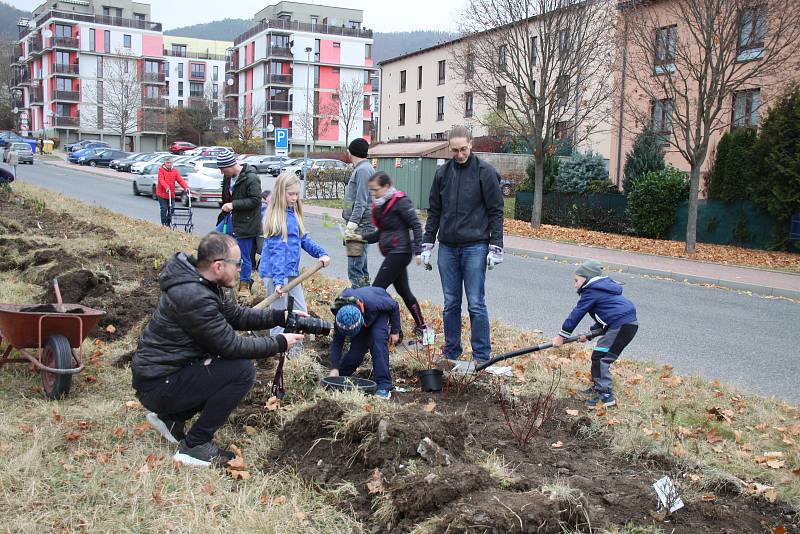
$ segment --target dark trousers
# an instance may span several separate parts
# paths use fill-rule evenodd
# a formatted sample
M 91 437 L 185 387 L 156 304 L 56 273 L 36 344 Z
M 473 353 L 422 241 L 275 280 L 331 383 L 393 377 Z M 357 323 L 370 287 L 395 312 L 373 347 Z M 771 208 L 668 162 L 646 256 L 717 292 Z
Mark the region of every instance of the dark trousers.
M 409 253 L 393 253 L 386 256 L 380 268 L 372 285 L 386 289 L 389 285 L 393 285 L 398 294 L 411 314 L 417 329 L 422 329 L 425 324 L 418 301 L 411 291 L 406 268 L 413 256 Z
M 624 349 L 634 337 L 638 329 L 638 323 L 630 323 L 617 328 L 609 329 L 597 342 L 591 356 L 591 371 L 595 392 L 602 394 L 608 394 L 613 393 L 613 385 L 610 370 L 611 364 L 617 360 Z
M 389 314 L 380 314 L 370 326 L 362 328 L 358 335 L 351 338 L 349 351 L 343 356 L 339 367 L 340 375 L 349 376 L 353 374 L 361 363 L 369 349 L 372 357 L 373 377 L 379 390 L 392 390 L 392 383 L 389 360 L 388 341 L 390 332 L 389 327 Z
M 170 200 L 159 197 L 158 199 L 160 210 L 161 225 L 169 227 L 171 225 L 171 211 Z
M 256 373 L 254 364 L 249 359 L 233 359 L 211 358 L 207 366 L 204 361 L 198 361 L 160 380 L 138 392 L 138 397 L 144 407 L 156 413 L 161 417 L 175 421 L 187 421 L 200 412 L 200 415 L 185 437 L 186 444 L 191 447 L 211 441 L 215 432 L 226 422 L 229 416 L 254 385 Z

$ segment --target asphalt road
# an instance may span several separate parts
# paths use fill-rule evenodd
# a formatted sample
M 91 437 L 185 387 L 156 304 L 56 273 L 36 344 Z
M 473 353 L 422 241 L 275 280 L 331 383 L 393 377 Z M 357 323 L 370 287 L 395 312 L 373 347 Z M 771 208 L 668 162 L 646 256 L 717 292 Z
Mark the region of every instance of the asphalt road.
M 637 305 L 640 328 L 636 338 L 624 353 L 624 357 L 672 364 L 677 373 L 721 380 L 764 395 L 772 395 L 800 404 L 798 344 L 790 332 L 800 332 L 800 303 L 622 273 L 613 273 L 612 277 L 625 284 L 625 294 Z M 487 300 L 490 316 L 518 327 L 543 331 L 548 336 L 555 334 L 577 299 L 573 286 L 573 265 L 507 253 L 504 263 L 487 274 Z M 38 163 L 33 166 L 20 166 L 18 179 L 51 189 L 86 202 L 98 204 L 126 215 L 159 223 L 158 205 L 148 197 L 133 197 L 130 182 L 91 174 L 77 169 L 65 169 Z M 331 254 L 333 261 L 325 274 L 346 279 L 346 261 L 335 224 L 325 224 L 322 218 L 308 216 L 306 229 Z M 442 296 L 438 273 L 412 266 L 410 274 L 412 288 L 419 299 L 441 304 Z M 218 210 L 208 207 L 193 210 L 197 234 L 212 230 Z M 375 273 L 381 260 L 377 247 L 371 247 L 369 262 L 371 273 Z M 590 322 L 586 318 L 580 328 L 588 328 Z M 305 255 L 304 263 L 312 260 Z

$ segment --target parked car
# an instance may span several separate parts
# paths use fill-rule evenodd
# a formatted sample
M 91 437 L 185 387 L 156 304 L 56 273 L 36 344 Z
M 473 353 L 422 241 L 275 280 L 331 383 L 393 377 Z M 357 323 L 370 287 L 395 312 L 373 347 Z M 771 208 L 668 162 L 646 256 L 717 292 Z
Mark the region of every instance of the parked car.
M 22 142 L 11 142 L 6 147 L 3 153 L 3 161 L 7 162 L 7 157 L 11 147 L 13 147 L 17 152 L 19 164 L 33 164 L 33 152 L 29 144 Z
M 208 176 L 215 178 L 219 177 L 221 180 L 222 174 L 218 167 L 215 159 L 210 159 L 206 158 L 204 159 L 197 160 L 191 163 L 195 168 L 195 172 Z
M 187 150 L 184 153 L 184 155 L 193 156 L 197 156 L 201 155 L 203 151 L 210 147 L 204 146 L 199 146 L 193 149 Z
M 159 169 L 161 168 L 161 163 L 147 163 L 141 172 L 136 174 L 132 185 L 133 195 L 150 195 L 153 199 L 157 199 L 156 192 L 156 187 Z M 173 168 L 177 170 L 181 176 L 185 178 L 193 172 L 193 168 L 186 165 L 175 165 Z M 183 189 L 177 182 L 175 193 L 177 199 L 180 199 Z
M 5 147 L 7 143 L 16 141 L 19 137 L 16 133 L 7 131 L 2 131 L 4 132 L 0 132 L 0 147 Z
M 68 155 L 68 161 L 72 163 L 78 163 L 80 158 L 86 156 L 98 153 L 104 151 L 108 149 L 107 147 L 92 147 L 90 148 L 86 148 L 73 152 Z
M 138 155 L 123 159 L 118 162 L 114 168 L 120 172 L 130 172 L 131 165 L 135 163 L 149 160 L 155 156 L 151 153 L 143 153 Z
M 66 150 L 71 153 L 88 148 L 94 148 L 99 147 L 110 148 L 109 143 L 102 141 L 94 140 L 90 140 L 85 140 L 79 141 L 75 143 L 64 146 Z
M 117 170 L 117 167 L 119 163 L 125 160 L 132 159 L 139 157 L 144 153 L 132 153 L 130 154 L 129 154 L 123 158 L 116 159 L 111 161 L 109 164 L 109 168 L 112 169 Z
M 291 166 L 299 165 L 303 162 L 303 158 L 296 158 L 294 159 L 288 159 L 284 161 L 268 164 L 268 173 L 271 175 L 276 177 L 282 172 L 284 168 Z
M 82 165 L 86 165 L 94 167 L 101 166 L 99 167 L 108 166 L 113 159 L 121 159 L 129 156 L 129 153 L 119 150 L 107 149 L 103 151 L 92 155 L 83 156 L 79 159 L 78 163 Z
M 212 147 L 207 147 L 200 155 L 206 157 L 210 157 L 215 158 L 219 153 L 230 149 L 228 147 L 214 146 Z
M 168 153 L 155 153 L 152 158 L 134 163 L 130 166 L 130 172 L 133 174 L 137 174 L 141 173 L 146 166 L 151 163 L 156 163 L 160 164 L 164 161 L 169 158 L 173 158 L 174 156 Z
M 254 155 L 250 155 L 237 160 L 241 164 L 246 163 L 252 166 L 256 169 L 256 172 L 260 174 L 268 172 L 268 167 L 271 162 L 266 158 L 270 158 L 268 156 Z
M 294 172 L 298 177 L 302 177 L 303 173 L 303 168 L 306 167 L 306 172 L 329 170 L 347 169 L 347 164 L 339 160 L 333 159 L 309 159 L 304 165 L 302 157 L 298 164 L 285 167 L 282 172 Z
M 173 154 L 182 154 L 186 151 L 195 149 L 197 147 L 192 143 L 181 141 L 176 141 L 171 144 L 169 148 L 169 152 Z
M 218 177 L 198 173 L 190 173 L 186 179 L 191 193 L 192 203 L 200 203 L 211 202 L 217 204 L 221 202 L 222 184 L 222 176 L 220 172 Z M 184 190 L 180 197 L 184 206 L 189 206 L 189 195 Z

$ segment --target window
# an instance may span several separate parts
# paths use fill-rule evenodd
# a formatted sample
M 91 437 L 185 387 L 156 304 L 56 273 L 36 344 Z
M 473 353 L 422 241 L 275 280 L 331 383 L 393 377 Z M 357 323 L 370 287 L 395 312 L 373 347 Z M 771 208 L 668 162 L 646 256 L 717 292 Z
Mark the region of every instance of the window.
M 270 46 L 274 48 L 290 48 L 289 41 L 290 41 L 289 36 L 285 35 L 271 35 Z M 319 51 L 317 48 L 317 52 Z
M 423 72 L 423 68 L 420 64 L 417 69 L 417 78 L 418 82 L 417 85 L 417 89 L 422 89 Z
M 351 29 L 360 29 L 361 27 L 361 22 L 359 21 L 352 21 L 352 20 L 348 22 L 348 27 Z
M 499 48 L 498 67 L 503 71 L 507 66 L 507 45 L 503 44 Z
M 203 63 L 190 63 L 191 73 L 191 77 L 196 78 L 200 78 L 205 79 L 206 71 L 206 65 Z
M 657 30 L 656 41 L 656 47 L 655 70 L 656 74 L 662 74 L 675 71 L 674 65 L 677 41 L 677 24 L 672 26 L 662 27 Z
M 404 126 L 405 124 L 405 104 L 400 104 L 399 107 L 399 123 L 398 121 L 399 126 Z
M 103 107 L 98 105 L 97 110 L 97 129 L 102 129 L 104 128 Z
M 401 72 L 400 70 L 400 92 L 402 93 L 406 91 L 406 78 L 407 78 L 406 74 L 406 70 L 402 70 Z
M 530 45 L 531 49 L 530 53 L 531 63 L 532 66 L 536 66 L 538 63 L 538 36 L 533 36 L 530 41 L 532 41 Z
M 372 44 L 365 44 L 365 59 L 371 59 L 372 57 Z
M 372 125 L 371 121 L 365 120 L 363 123 L 362 135 L 365 137 L 371 136 L 372 129 Z
M 370 96 L 368 95 L 364 95 L 363 104 L 363 109 L 365 110 L 369 110 L 371 109 L 370 102 Z
M 559 55 L 566 55 L 569 51 L 570 47 L 569 30 L 561 30 L 559 33 Z
M 215 101 L 219 99 L 219 85 L 217 84 L 213 84 L 212 87 L 212 97 Z
M 314 61 L 319 62 L 320 60 L 321 43 L 320 39 L 315 39 L 314 52 Z
M 465 80 L 469 80 L 473 79 L 475 72 L 475 58 L 474 54 L 470 52 L 466 56 Z
M 190 82 L 190 97 L 199 98 L 203 97 L 203 83 Z
M 316 30 L 316 27 L 318 23 L 318 16 L 310 16 L 312 31 Z
M 421 123 L 422 107 L 422 101 L 418 100 L 416 103 L 416 123 L 419 124 Z
M 333 48 L 340 48 L 341 45 L 340 42 L 333 42 L 332 45 Z
M 181 62 L 179 62 L 178 65 L 178 78 L 181 79 L 184 77 L 184 64 Z
M 219 80 L 219 67 L 217 66 L 213 66 L 213 68 L 212 81 L 216 81 L 215 82 Z
M 104 72 L 104 60 L 103 56 L 97 56 L 97 78 L 103 78 Z
M 474 99 L 473 92 L 469 91 L 464 94 L 465 107 L 464 114 L 465 117 L 472 117 L 474 110 Z
M 132 36 L 129 34 L 124 34 L 123 37 L 123 47 L 128 49 L 132 48 Z
M 733 129 L 746 127 L 751 128 L 757 128 L 760 120 L 760 112 L 761 100 L 760 89 L 749 89 L 735 92 L 733 96 L 732 117 L 731 123 Z
M 654 101 L 652 105 L 652 113 L 651 126 L 653 131 L 661 135 L 669 135 L 672 131 L 672 124 L 673 102 L 669 99 Z
M 173 42 L 172 47 L 172 55 L 178 57 L 186 57 L 187 45 L 183 44 L 174 44 Z
M 146 15 L 141 13 L 134 13 L 134 20 L 138 21 L 143 22 L 146 20 Z
M 316 64 L 313 68 L 314 87 L 318 88 L 320 85 L 320 67 Z
M 68 38 L 72 37 L 71 26 L 59 24 L 55 24 L 55 37 L 61 37 Z
M 364 75 L 364 85 L 368 85 L 371 83 L 370 78 L 370 71 L 366 70 L 363 71 Z
M 182 108 L 184 107 L 183 100 L 178 100 L 177 102 L 177 106 L 178 108 Z
M 56 78 L 56 90 L 61 91 L 72 91 L 72 84 L 70 79 L 64 78 Z
M 101 79 L 96 82 L 96 93 L 97 91 L 96 99 L 98 104 L 102 104 L 103 102 L 104 88 L 104 83 Z
M 441 85 L 445 83 L 445 77 L 446 61 L 442 60 L 438 62 L 438 85 Z
M 760 58 L 762 54 L 767 31 L 767 11 L 766 6 L 755 6 L 744 9 L 740 14 L 740 27 L 738 43 L 739 54 L 737 58 L 741 61 L 745 61 Z
M 68 65 L 69 63 L 69 54 L 70 53 L 66 52 L 57 51 L 56 54 L 56 64 L 59 65 Z
M 160 98 L 158 86 L 148 85 L 144 86 L 145 94 L 145 98 L 152 99 L 156 99 Z
M 89 51 L 96 51 L 95 41 L 96 37 L 96 30 L 92 28 L 92 29 L 89 30 Z
M 111 34 L 110 30 L 104 30 L 104 52 L 106 53 L 110 53 L 111 51 Z
M 497 110 L 500 111 L 505 111 L 506 107 L 506 101 L 507 91 L 505 86 L 500 86 L 496 88 Z
M 441 97 L 437 97 L 437 121 L 443 121 L 444 119 L 444 108 L 445 110 L 444 103 L 445 99 L 444 96 L 439 96 Z
M 562 75 L 556 78 L 556 94 L 559 106 L 566 106 L 568 98 L 569 78 L 567 75 Z
M 178 95 L 179 97 L 183 97 L 184 89 L 184 82 L 178 82 Z

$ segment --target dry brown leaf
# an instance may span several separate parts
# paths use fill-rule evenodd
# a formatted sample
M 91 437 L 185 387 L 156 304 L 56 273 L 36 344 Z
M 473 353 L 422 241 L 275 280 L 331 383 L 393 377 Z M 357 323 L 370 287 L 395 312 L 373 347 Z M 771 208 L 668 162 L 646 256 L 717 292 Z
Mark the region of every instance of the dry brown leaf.
M 792 470 L 792 473 L 797 476 L 800 476 L 800 468 L 799 468 Z
M 383 483 L 384 478 L 382 472 L 376 467 L 374 471 L 373 471 L 371 480 L 366 484 L 370 494 L 380 493 L 384 493 L 385 489 Z
M 364 406 L 364 410 L 368 413 L 372 413 L 374 410 L 374 406 L 371 404 L 367 404 Z
M 769 428 L 769 424 L 767 423 L 761 423 L 754 428 L 759 431 L 763 431 Z
M 304 511 L 297 510 L 295 513 L 295 517 L 300 521 L 302 522 L 306 522 L 307 520 L 307 515 Z
M 99 452 L 95 455 L 97 460 L 100 464 L 104 465 L 108 464 L 111 460 L 112 456 L 110 453 L 104 452 Z
M 787 534 L 787 531 L 784 525 L 778 525 L 772 529 L 772 534 Z
M 771 488 L 766 491 L 765 491 L 763 495 L 764 495 L 765 499 L 771 503 L 775 503 L 778 499 L 778 494 L 776 489 L 775 488 Z
M 769 460 L 765 462 L 767 466 L 773 469 L 779 469 L 785 466 L 786 462 L 783 460 L 772 459 L 774 460 Z
M 123 437 L 126 433 L 126 429 L 122 427 L 118 427 L 113 431 L 112 435 L 117 438 L 119 438 Z
M 56 423 L 58 423 L 62 422 L 63 418 L 60 413 L 56 412 L 58 411 L 53 411 L 53 418 Z
M 616 418 L 610 418 L 606 420 L 606 425 L 609 426 L 614 426 L 620 424 L 621 422 L 623 422 Z
M 87 383 L 93 383 L 97 381 L 98 380 L 97 376 L 93 375 L 86 375 L 84 378 Z
M 74 441 L 78 440 L 81 436 L 80 432 L 74 431 L 67 433 L 64 436 L 67 441 Z
M 782 442 L 787 445 L 792 446 L 794 446 L 796 443 L 794 439 L 787 437 L 783 437 Z
M 266 410 L 271 411 L 277 411 L 280 407 L 280 400 L 276 397 L 278 396 L 271 396 L 267 401 L 264 407 Z
M 705 494 L 701 496 L 701 500 L 707 502 L 715 501 L 717 497 L 713 494 Z
M 283 495 L 281 495 L 276 498 L 272 500 L 272 504 L 280 506 L 281 505 L 283 505 L 287 503 L 287 498 Z
M 128 410 L 137 410 L 142 408 L 142 406 L 140 402 L 131 400 L 132 401 L 127 401 L 124 403 L 124 407 Z
M 246 426 L 245 425 L 244 430 L 248 435 L 252 435 L 257 433 L 257 429 L 251 426 Z
M 423 408 L 424 411 L 428 413 L 432 413 L 435 409 L 436 405 L 436 403 L 432 401 L 428 402 Z
M 574 416 L 578 416 L 580 412 L 578 411 L 580 410 L 571 409 L 567 409 L 566 412 L 567 415 Z
M 677 443 L 673 446 L 672 450 L 672 454 L 676 456 L 677 457 L 682 457 L 686 455 L 686 451 L 682 443 Z
M 519 364 L 515 364 L 512 368 L 512 371 L 515 377 L 519 379 L 524 379 L 525 377 L 525 369 L 523 365 Z
M 702 479 L 703 478 L 702 475 L 694 474 L 695 473 L 691 473 L 687 475 L 690 480 L 696 482 Z
M 30 424 L 22 423 L 24 424 L 19 424 L 18 427 L 23 433 L 31 433 L 33 432 L 33 428 Z
M 631 385 L 635 385 L 640 383 L 644 380 L 644 376 L 640 374 L 635 374 L 635 375 L 631 377 L 628 381 Z
M 735 440 L 737 444 L 741 444 L 742 442 L 742 432 L 738 430 L 735 430 L 734 432 Z
M 717 433 L 716 429 L 713 429 L 707 433 L 706 436 L 706 441 L 711 444 L 714 444 L 719 442 L 724 441 L 724 438 Z
M 228 472 L 233 480 L 248 480 L 252 477 L 248 471 L 240 470 L 229 470 Z
M 215 494 L 216 492 L 216 488 L 210 483 L 206 484 L 201 487 L 201 492 L 205 494 L 210 496 Z
M 235 444 L 229 445 L 229 450 L 234 453 L 235 457 L 234 459 L 227 462 L 227 466 L 228 470 L 244 470 L 245 466 L 245 461 L 241 451 Z
M 144 422 L 134 427 L 134 433 L 135 435 L 140 437 L 151 428 L 149 424 L 150 423 Z
M 155 503 L 159 505 L 163 503 L 163 499 L 162 496 L 161 491 L 158 487 L 152 491 L 152 496 Z
M 556 442 L 551 444 L 551 448 L 558 449 L 563 448 L 564 445 L 562 441 L 558 441 Z
M 84 430 L 88 430 L 90 426 L 90 423 L 87 421 L 79 421 L 77 425 L 79 429 Z

